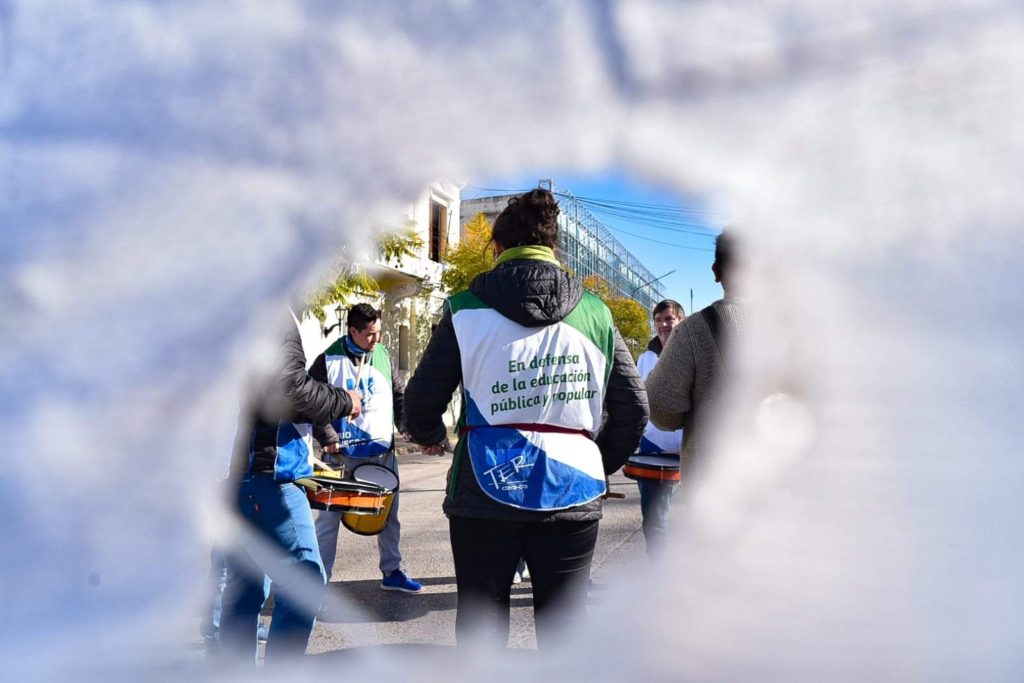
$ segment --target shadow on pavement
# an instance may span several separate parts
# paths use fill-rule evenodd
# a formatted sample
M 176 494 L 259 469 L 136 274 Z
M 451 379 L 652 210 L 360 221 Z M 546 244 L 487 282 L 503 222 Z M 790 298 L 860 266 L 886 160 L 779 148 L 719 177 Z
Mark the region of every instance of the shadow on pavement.
M 418 594 L 408 594 L 400 592 L 380 590 L 380 580 L 334 582 L 327 587 L 327 606 L 318 616 L 318 620 L 327 623 L 363 623 L 371 621 L 389 621 L 400 622 L 413 620 L 435 611 L 455 610 L 456 596 L 454 591 L 441 593 L 425 591 Z M 451 582 L 443 578 L 423 581 L 425 585 Z
M 319 621 L 327 623 L 361 623 L 386 621 L 401 622 L 419 618 L 431 612 L 456 610 L 457 595 L 454 589 L 454 577 L 433 577 L 419 580 L 427 587 L 436 585 L 451 586 L 451 590 L 443 592 L 424 591 L 418 594 L 410 594 L 394 591 L 384 591 L 379 588 L 379 580 L 333 582 L 327 586 L 327 606 L 317 617 Z M 529 582 L 512 587 L 511 607 L 532 607 L 532 594 Z
M 402 643 L 362 646 L 342 649 L 306 656 L 315 661 L 317 667 L 323 664 L 339 664 L 352 665 L 376 659 L 385 659 L 391 662 L 403 662 L 410 674 L 417 674 L 417 678 L 424 680 L 434 680 L 446 671 L 451 672 L 458 671 L 458 664 L 466 662 L 466 658 L 475 656 L 450 645 L 445 645 L 418 643 Z M 537 656 L 537 650 L 527 648 L 507 648 L 499 651 L 501 660 L 506 664 L 531 660 Z
M 456 661 L 457 651 L 454 646 L 446 645 L 408 643 L 400 644 L 386 644 L 354 647 L 307 655 L 308 658 L 315 659 L 318 665 L 322 663 L 348 663 L 355 660 L 381 656 L 407 658 L 428 658 L 433 662 Z

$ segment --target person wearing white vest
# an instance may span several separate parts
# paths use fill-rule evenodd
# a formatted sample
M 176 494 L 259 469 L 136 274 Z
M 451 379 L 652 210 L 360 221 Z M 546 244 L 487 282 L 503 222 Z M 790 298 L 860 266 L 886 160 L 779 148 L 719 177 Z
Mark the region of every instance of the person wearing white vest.
M 617 471 L 635 450 L 647 419 L 646 396 L 634 363 L 614 325 L 608 307 L 596 296 L 583 290 L 580 279 L 564 270 L 555 257 L 559 210 L 553 194 L 539 188 L 510 200 L 493 225 L 496 266 L 475 278 L 468 289 L 451 296 L 405 393 L 408 434 L 429 453 L 440 453 L 448 433 L 442 418 L 454 391 L 462 384 L 462 413 L 443 509 L 448 518 L 458 593 L 456 632 L 458 645 L 507 646 L 511 586 L 519 559 L 524 558 L 530 570 L 538 647 L 550 648 L 561 628 L 581 628 L 586 612 L 587 585 L 608 474 Z
M 323 449 L 349 472 L 366 463 L 382 465 L 398 475 L 398 465 L 394 445 L 394 430 L 403 424 L 403 392 L 395 377 L 387 350 L 379 341 L 381 333 L 380 313 L 369 304 L 361 303 L 351 307 L 348 312 L 346 334 L 317 357 L 310 369 L 311 376 L 324 379 L 337 387 L 358 390 L 363 398 L 362 411 L 356 418 L 344 418 L 322 427 L 327 436 L 322 443 Z M 423 585 L 408 576 L 401 566 L 402 558 L 400 550 L 399 492 L 395 494 L 385 528 L 377 536 L 379 555 L 379 567 L 383 575 L 380 589 L 419 594 Z M 315 522 L 318 545 L 329 581 L 335 560 L 342 517 L 340 512 L 319 511 Z
M 642 528 L 649 557 L 654 558 L 660 552 L 667 531 L 671 499 L 678 488 L 677 482 L 648 479 L 638 479 L 637 483 L 639 488 L 642 518 Z M 651 311 L 657 334 L 650 341 L 645 351 L 637 360 L 639 375 L 645 380 L 658 361 L 659 357 L 673 330 L 685 317 L 683 306 L 670 298 L 659 302 Z M 681 452 L 683 430 L 661 430 L 649 421 L 637 451 L 641 455 L 658 455 L 678 458 Z

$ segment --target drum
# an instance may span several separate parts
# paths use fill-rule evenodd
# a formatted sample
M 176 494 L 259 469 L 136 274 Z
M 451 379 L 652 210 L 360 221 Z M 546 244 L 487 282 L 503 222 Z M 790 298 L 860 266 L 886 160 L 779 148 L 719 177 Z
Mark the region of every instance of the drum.
M 635 455 L 629 458 L 623 469 L 623 473 L 626 477 L 636 480 L 647 480 L 671 482 L 680 482 L 680 456 L 664 455 Z
M 378 492 L 381 508 L 373 513 L 360 510 L 351 510 L 342 514 L 342 523 L 348 530 L 361 535 L 377 535 L 385 528 L 395 496 L 399 488 L 399 479 L 394 471 L 384 466 L 373 463 L 367 463 L 356 467 L 351 473 L 355 484 L 374 487 Z
M 307 488 L 307 497 L 312 508 L 358 515 L 378 515 L 385 509 L 385 492 L 377 485 L 341 479 L 331 476 L 313 476 L 308 479 L 317 488 Z

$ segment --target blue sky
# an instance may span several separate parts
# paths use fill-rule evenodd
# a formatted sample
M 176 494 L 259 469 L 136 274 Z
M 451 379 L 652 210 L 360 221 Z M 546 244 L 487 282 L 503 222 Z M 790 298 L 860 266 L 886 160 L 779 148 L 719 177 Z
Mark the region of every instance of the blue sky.
M 675 271 L 660 279 L 664 295 L 681 302 L 689 315 L 691 311 L 690 292 L 692 287 L 694 308 L 698 310 L 721 297 L 721 288 L 714 281 L 710 268 L 713 258 L 713 237 L 721 227 L 709 221 L 707 210 L 699 197 L 684 197 L 671 189 L 642 181 L 619 170 L 588 174 L 549 169 L 500 177 L 471 179 L 462 194 L 464 199 L 535 187 L 540 179 L 552 179 L 556 187 L 568 190 L 579 198 L 632 203 L 611 208 L 612 213 L 591 206 L 592 213 L 657 277 Z

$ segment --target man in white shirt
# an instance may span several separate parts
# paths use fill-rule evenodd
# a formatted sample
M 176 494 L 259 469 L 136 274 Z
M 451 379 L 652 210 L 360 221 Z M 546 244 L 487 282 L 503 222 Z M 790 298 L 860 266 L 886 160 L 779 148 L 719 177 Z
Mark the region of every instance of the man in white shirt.
M 678 482 L 640 479 L 638 483 L 641 501 L 642 527 L 649 556 L 654 557 L 659 551 L 668 526 L 670 502 L 678 486 Z M 652 312 L 657 334 L 649 343 L 647 349 L 636 361 L 641 378 L 645 380 L 655 365 L 674 328 L 686 317 L 683 307 L 675 300 L 667 299 L 657 303 Z M 678 458 L 682 447 L 682 430 L 663 431 L 648 422 L 637 452 L 644 455 L 661 455 Z

